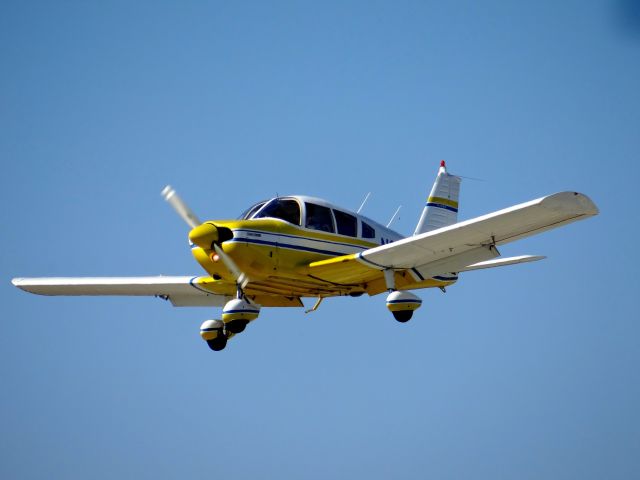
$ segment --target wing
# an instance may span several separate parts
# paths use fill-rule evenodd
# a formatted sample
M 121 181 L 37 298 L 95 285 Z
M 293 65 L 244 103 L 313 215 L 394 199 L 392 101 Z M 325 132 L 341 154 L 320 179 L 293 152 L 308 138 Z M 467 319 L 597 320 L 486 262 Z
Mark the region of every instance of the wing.
M 472 219 L 367 250 L 363 252 L 312 263 L 308 267 L 308 274 L 315 278 L 338 284 L 365 284 L 380 281 L 382 270 L 390 269 L 403 272 L 400 287 L 425 280 L 438 275 L 505 264 L 522 263 L 518 261 L 485 263 L 500 255 L 495 247 L 598 214 L 598 209 L 587 196 L 574 192 L 561 192 Z
M 70 277 L 48 278 L 16 278 L 11 281 L 17 287 L 28 292 L 43 295 L 88 296 L 154 296 L 169 300 L 175 306 L 223 306 L 231 297 L 210 292 L 203 287 L 209 279 L 205 277 L 179 276 L 150 276 L 148 277 Z

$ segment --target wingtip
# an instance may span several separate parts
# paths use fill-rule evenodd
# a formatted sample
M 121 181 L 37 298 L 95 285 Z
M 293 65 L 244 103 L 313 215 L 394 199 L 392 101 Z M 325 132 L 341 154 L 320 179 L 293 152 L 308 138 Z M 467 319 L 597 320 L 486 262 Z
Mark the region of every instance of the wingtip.
M 595 203 L 586 195 L 579 192 L 571 191 L 565 191 L 550 195 L 541 199 L 543 205 L 553 209 L 560 210 L 570 211 L 576 214 L 586 216 L 594 216 L 599 214 L 599 210 Z
M 25 279 L 23 278 L 13 278 L 11 281 L 12 285 L 24 291 L 27 291 L 24 284 Z
M 40 285 L 39 286 L 39 281 L 43 279 L 35 278 L 13 278 L 11 281 L 12 284 L 19 289 L 28 293 L 41 294 L 38 290 Z

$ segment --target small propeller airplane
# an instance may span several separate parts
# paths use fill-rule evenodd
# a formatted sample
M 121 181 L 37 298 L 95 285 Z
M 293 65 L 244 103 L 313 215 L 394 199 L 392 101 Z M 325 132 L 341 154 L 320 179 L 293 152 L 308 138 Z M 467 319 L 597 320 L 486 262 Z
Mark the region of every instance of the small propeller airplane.
M 388 292 L 385 304 L 398 322 L 407 322 L 423 302 L 411 290 L 437 287 L 443 291 L 457 281 L 459 273 L 541 260 L 543 256 L 525 255 L 500 259 L 499 246 L 599 214 L 598 208 L 586 195 L 571 191 L 557 193 L 462 222 L 457 222 L 460 178 L 448 173 L 443 160 L 413 235 L 406 237 L 364 216 L 317 198 L 302 196 L 280 196 L 252 205 L 237 220 L 214 220 L 202 222 L 170 186 L 164 188 L 162 195 L 190 227 L 189 237 L 192 254 L 208 275 L 200 276 L 16 278 L 11 282 L 21 290 L 42 295 L 86 295 L 153 296 L 168 300 L 175 306 L 223 306 L 221 320 L 205 320 L 199 333 L 213 351 L 223 350 L 229 339 L 245 330 L 246 326 L 258 317 L 261 307 L 304 307 L 301 298 L 317 298 L 315 305 L 305 312 L 315 311 L 325 297 L 372 295 Z

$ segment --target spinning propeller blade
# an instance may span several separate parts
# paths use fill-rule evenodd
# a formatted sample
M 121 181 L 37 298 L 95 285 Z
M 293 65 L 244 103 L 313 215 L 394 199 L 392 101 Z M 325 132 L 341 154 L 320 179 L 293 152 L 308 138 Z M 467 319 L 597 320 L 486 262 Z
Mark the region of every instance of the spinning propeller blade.
M 183 220 L 192 228 L 194 228 L 202 223 L 195 214 L 181 198 L 173 188 L 169 184 L 162 190 L 161 194 L 165 200 L 169 203 Z
M 222 248 L 218 244 L 214 244 L 214 249 L 216 253 L 223 262 L 227 268 L 233 276 L 235 280 L 237 285 L 242 289 L 249 283 L 249 279 L 247 275 L 239 269 L 235 263 L 228 254 L 224 252 Z
M 163 197 L 174 209 L 178 214 L 192 229 L 190 235 L 207 234 L 211 229 L 215 233 L 217 228 L 209 222 L 203 225 L 200 220 L 169 184 L 161 192 Z M 241 271 L 229 255 L 220 247 L 218 243 L 213 243 L 213 248 L 218 256 L 233 276 L 237 286 L 242 289 L 249 283 L 249 279 L 247 275 Z M 198 238 L 189 238 L 195 243 L 199 245 Z M 212 241 L 203 240 L 207 245 Z M 197 231 L 196 227 L 201 227 Z M 202 245 L 203 248 L 209 248 L 204 246 Z

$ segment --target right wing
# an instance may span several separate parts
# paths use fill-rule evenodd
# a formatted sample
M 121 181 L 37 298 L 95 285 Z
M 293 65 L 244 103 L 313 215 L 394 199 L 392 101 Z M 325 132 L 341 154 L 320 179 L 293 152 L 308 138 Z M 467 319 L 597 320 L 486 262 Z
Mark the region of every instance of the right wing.
M 500 262 L 481 264 L 500 255 L 495 247 L 598 214 L 598 209 L 588 197 L 576 192 L 561 192 L 495 212 L 367 250 L 363 252 L 311 263 L 307 268 L 307 273 L 314 278 L 338 284 L 353 285 L 380 281 L 383 270 L 391 269 L 404 272 L 419 281 L 443 274 L 500 265 Z M 523 259 L 507 263 L 522 263 Z
M 202 287 L 211 279 L 207 277 L 181 276 L 148 276 L 146 277 L 67 277 L 35 278 L 13 278 L 12 283 L 17 287 L 28 292 L 41 295 L 88 296 L 153 296 L 167 299 L 175 306 L 222 306 L 233 297 L 213 293 Z

